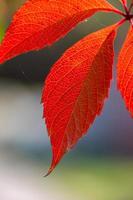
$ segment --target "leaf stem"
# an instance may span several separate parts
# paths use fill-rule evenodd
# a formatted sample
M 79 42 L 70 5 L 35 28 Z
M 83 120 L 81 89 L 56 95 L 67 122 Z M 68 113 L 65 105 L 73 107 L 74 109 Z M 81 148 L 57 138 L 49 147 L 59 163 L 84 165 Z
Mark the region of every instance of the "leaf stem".
M 129 14 L 129 11 L 127 5 L 127 0 L 121 0 L 122 2 L 122 4 L 125 10 L 126 14 Z
M 129 13 L 130 13 L 133 7 L 133 3 L 132 2 L 129 8 Z
M 117 14 L 121 15 L 125 17 L 125 13 L 124 13 L 121 11 L 117 9 L 105 9 L 105 11 L 113 12 Z
M 126 22 L 126 18 L 125 18 L 121 20 L 115 25 L 119 27 L 120 26 L 124 23 Z
M 133 29 L 133 20 L 131 18 L 130 22 Z
M 127 0 L 121 0 L 121 1 L 123 5 L 123 6 L 127 8 Z
M 121 0 L 123 5 L 127 6 L 127 0 Z

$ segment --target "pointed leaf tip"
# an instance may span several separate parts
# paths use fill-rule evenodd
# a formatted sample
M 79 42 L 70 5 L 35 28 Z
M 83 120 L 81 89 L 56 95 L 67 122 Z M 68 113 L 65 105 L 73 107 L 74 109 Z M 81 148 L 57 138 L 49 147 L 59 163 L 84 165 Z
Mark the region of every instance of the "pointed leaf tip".
M 51 166 L 46 176 L 50 174 L 59 162 L 66 152 L 74 146 L 82 136 L 84 136 L 96 117 L 96 116 L 100 114 L 103 107 L 105 98 L 108 96 L 108 92 L 110 85 L 110 81 L 112 78 L 112 71 L 113 59 L 114 55 L 113 46 L 115 35 L 115 30 L 118 25 L 114 25 L 94 33 L 84 38 L 69 49 L 65 53 L 55 64 L 52 69 L 46 80 L 45 85 L 42 96 L 42 100 L 44 107 L 44 115 L 51 142 L 53 158 L 52 161 Z

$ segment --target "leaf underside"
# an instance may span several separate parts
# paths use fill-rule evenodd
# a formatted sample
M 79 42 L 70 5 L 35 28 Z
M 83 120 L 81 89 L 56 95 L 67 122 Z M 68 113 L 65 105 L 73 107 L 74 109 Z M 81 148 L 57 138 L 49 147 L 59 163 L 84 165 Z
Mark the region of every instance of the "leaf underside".
M 69 151 L 86 132 L 95 119 L 96 115 L 99 115 L 103 106 L 105 98 L 108 96 L 108 90 L 110 85 L 110 81 L 112 77 L 112 69 L 114 53 L 113 52 L 113 44 L 115 36 L 115 26 L 111 26 L 87 36 L 72 47 L 56 62 L 46 80 L 45 85 L 43 92 L 42 98 L 42 102 L 44 105 L 44 115 L 51 142 L 52 148 L 53 158 L 51 166 L 49 170 L 48 174 L 53 170 L 65 153 Z

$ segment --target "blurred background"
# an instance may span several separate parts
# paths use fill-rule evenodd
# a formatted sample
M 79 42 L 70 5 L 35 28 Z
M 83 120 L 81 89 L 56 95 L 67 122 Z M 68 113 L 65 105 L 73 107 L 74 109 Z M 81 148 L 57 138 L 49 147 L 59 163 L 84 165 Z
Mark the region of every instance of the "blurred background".
M 36 52 L 31 52 L 17 57 L 0 66 L 0 200 L 82 200 L 133 200 L 133 121 L 130 116 L 116 87 L 116 65 L 119 51 L 121 47 L 129 27 L 128 23 L 122 26 L 119 30 L 119 34 L 115 42 L 115 50 L 114 75 L 111 86 L 109 98 L 106 102 L 101 116 L 96 119 L 87 136 L 82 139 L 69 154 L 67 154 L 53 173 L 47 178 L 42 177 L 47 171 L 51 158 L 51 151 L 50 144 L 44 122 L 42 118 L 42 107 L 40 103 L 41 93 L 45 79 L 52 65 L 64 52 L 68 48 L 77 41 L 87 35 L 87 34 L 114 23 L 120 19 L 117 15 L 113 14 L 99 13 L 79 25 L 64 38 L 59 41 L 52 46 Z M 0 0 L 0 40 L 1 40 L 14 12 L 24 1 L 22 0 Z M 122 9 L 120 1 L 116 0 L 110 0 L 112 4 Z

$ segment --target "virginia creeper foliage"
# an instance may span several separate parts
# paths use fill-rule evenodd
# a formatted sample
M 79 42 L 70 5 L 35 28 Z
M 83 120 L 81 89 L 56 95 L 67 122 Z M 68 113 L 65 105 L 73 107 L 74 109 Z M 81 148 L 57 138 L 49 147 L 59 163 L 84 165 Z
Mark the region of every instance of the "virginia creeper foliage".
M 29 51 L 41 49 L 52 44 L 63 37 L 79 23 L 99 11 L 107 12 L 115 12 L 113 13 L 123 16 L 120 22 L 93 33 L 82 39 L 66 51 L 62 57 L 54 64 L 45 82 L 45 85 L 42 94 L 42 102 L 44 109 L 44 117 L 51 142 L 53 157 L 51 165 L 47 175 L 51 173 L 55 167 L 59 162 L 65 153 L 69 151 L 87 131 L 96 118 L 96 116 L 100 114 L 105 100 L 108 96 L 110 86 L 110 82 L 112 78 L 112 70 L 114 55 L 114 42 L 118 29 L 124 22 L 129 21 L 130 27 L 128 34 L 118 58 L 118 87 L 125 102 L 127 108 L 133 117 L 133 11 L 133 1 L 130 1 L 130 5 L 129 8 L 126 0 L 119 0 L 123 5 L 125 12 L 120 11 L 105 0 L 28 0 L 15 14 L 12 21 L 7 30 L 4 38 L 0 46 L 0 64 L 1 64 L 16 56 Z

